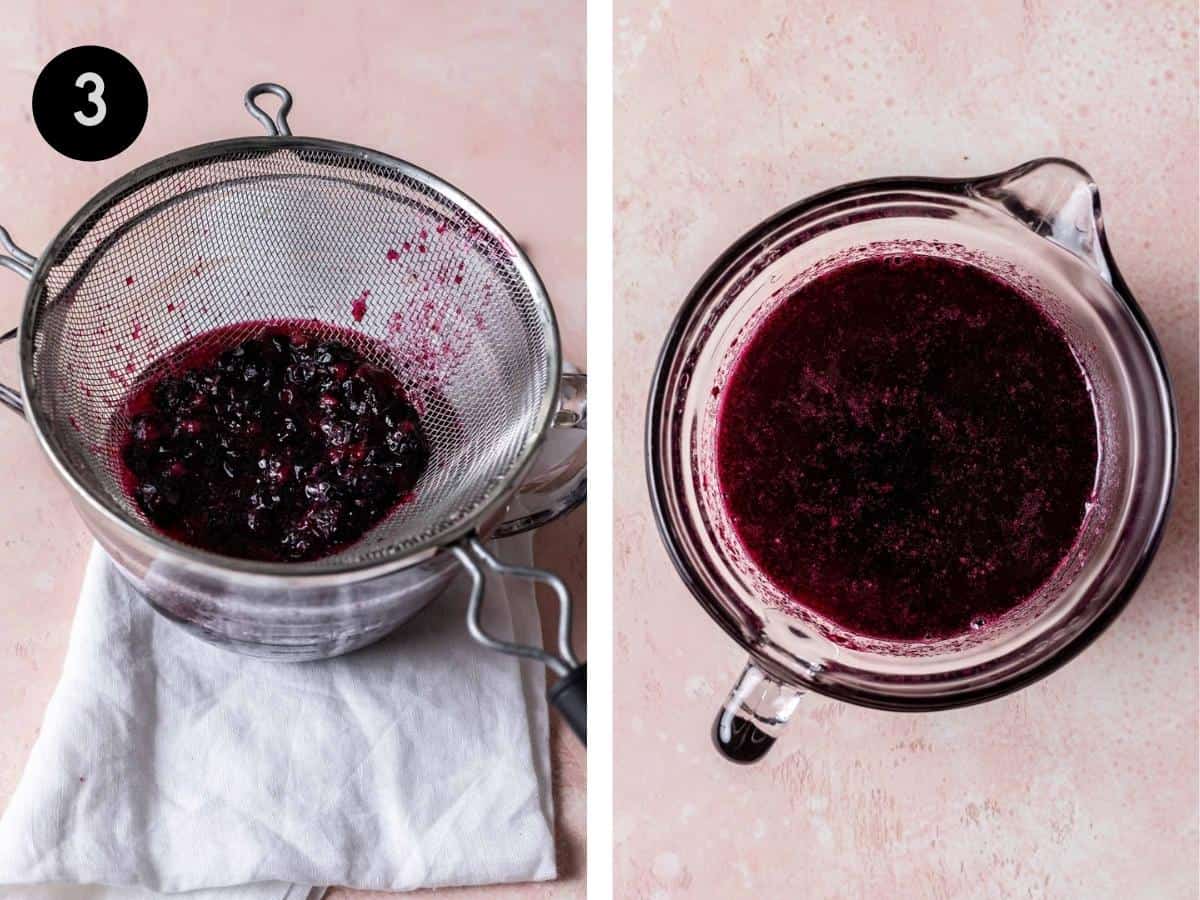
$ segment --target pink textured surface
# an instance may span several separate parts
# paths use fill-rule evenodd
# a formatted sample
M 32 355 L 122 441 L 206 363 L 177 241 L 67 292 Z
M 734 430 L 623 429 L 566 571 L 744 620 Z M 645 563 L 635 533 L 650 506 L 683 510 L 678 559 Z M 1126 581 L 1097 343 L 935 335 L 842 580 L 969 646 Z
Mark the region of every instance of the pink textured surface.
M 466 190 L 505 223 L 533 258 L 555 302 L 567 358 L 584 368 L 584 4 L 548 9 L 535 2 L 497 2 L 470 8 L 342 2 L 320 14 L 280 0 L 242 4 L 92 4 L 17 1 L 8 4 L 0 44 L 0 92 L 11 101 L 0 107 L 0 219 L 20 245 L 36 253 L 90 196 L 127 170 L 162 154 L 201 142 L 261 132 L 241 107 L 242 92 L 256 81 L 275 80 L 287 85 L 296 99 L 290 121 L 295 133 L 325 136 L 376 148 L 427 167 Z M 0 807 L 16 785 L 60 669 L 89 540 L 30 431 L 16 417 L 0 412 L 0 453 L 5 473 L 0 488 Z M 120 50 L 138 66 L 148 85 L 151 113 L 135 146 L 112 160 L 89 165 L 60 157 L 43 142 L 33 126 L 27 103 L 40 67 L 67 47 L 94 42 Z M 543 885 L 444 892 L 454 896 L 582 897 L 584 890 L 584 755 L 567 736 L 556 732 L 553 741 L 561 880 Z M 548 528 L 534 543 L 537 560 L 562 572 L 584 607 L 584 516 L 577 514 Z M 4 331 L 18 320 L 22 287 L 17 278 L 4 271 L 0 320 Z M 8 345 L 0 355 L 0 379 L 14 384 L 15 357 Z M 333 898 L 370 896 L 335 890 Z M 583 612 L 575 645 L 583 647 Z
M 845 2 L 707 4 L 703 12 L 651 0 L 618 0 L 616 15 L 616 456 L 616 895 L 622 898 L 792 896 L 833 898 L 1196 897 L 1197 884 L 1197 24 L 1193 4 L 986 2 L 949 17 L 946 4 Z M 708 264 L 744 230 L 791 201 L 847 181 L 891 174 L 978 175 L 1042 155 L 1064 155 L 1085 164 L 1099 183 L 1115 257 L 1161 338 L 1179 397 L 1182 459 L 1175 509 L 1159 556 L 1128 610 L 1095 645 L 1061 671 L 1019 694 L 978 707 L 918 717 L 873 712 L 808 696 L 772 754 L 758 767 L 736 768 L 718 759 L 707 738 L 714 713 L 744 661 L 740 652 L 690 599 L 659 542 L 643 484 L 642 426 L 646 393 L 659 344 L 680 301 Z

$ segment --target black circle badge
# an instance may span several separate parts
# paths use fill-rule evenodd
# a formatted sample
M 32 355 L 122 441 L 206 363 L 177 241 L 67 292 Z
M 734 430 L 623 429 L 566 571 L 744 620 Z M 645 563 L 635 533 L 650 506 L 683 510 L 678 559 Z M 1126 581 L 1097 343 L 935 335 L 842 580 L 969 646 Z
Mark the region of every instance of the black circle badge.
M 110 158 L 128 148 L 141 132 L 147 116 L 148 100 L 145 83 L 135 66 L 118 52 L 101 46 L 80 46 L 65 51 L 54 58 L 41 72 L 34 87 L 32 109 L 37 128 L 46 141 L 61 154 L 79 161 L 96 161 Z

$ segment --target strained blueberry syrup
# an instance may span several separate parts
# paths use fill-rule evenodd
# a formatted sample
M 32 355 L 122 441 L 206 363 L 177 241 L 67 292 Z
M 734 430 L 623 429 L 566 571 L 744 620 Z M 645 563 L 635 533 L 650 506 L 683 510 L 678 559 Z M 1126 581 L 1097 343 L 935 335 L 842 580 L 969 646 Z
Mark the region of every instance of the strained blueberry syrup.
M 1087 380 L 1063 332 L 1032 299 L 980 267 L 940 257 L 898 254 L 846 264 L 819 276 L 786 297 L 750 336 L 721 394 L 716 445 L 720 488 L 732 524 L 751 560 L 794 602 L 856 635 L 895 641 L 945 639 L 985 628 L 1030 598 L 1054 573 L 1076 542 L 1092 494 L 1098 458 L 1096 417 Z
M 268 561 L 306 561 L 321 558 L 355 541 L 409 497 L 427 465 L 431 452 L 417 412 L 395 375 L 369 362 L 359 349 L 368 338 L 348 331 L 345 339 L 329 338 L 331 327 L 298 320 L 241 324 L 208 332 L 157 363 L 124 401 L 120 453 L 126 490 L 151 523 L 170 537 L 199 548 L 236 557 Z

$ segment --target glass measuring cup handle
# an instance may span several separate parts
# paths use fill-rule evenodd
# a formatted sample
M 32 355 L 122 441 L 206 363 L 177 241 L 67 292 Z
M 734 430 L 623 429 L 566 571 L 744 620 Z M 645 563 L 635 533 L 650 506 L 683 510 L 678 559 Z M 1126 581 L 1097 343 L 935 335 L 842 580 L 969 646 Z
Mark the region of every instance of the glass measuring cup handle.
M 712 735 L 717 749 L 728 761 L 740 764 L 750 764 L 760 761 L 771 748 L 797 707 L 803 692 L 774 680 L 751 660 L 746 665 L 714 721 Z
M 489 536 L 495 538 L 505 537 L 540 527 L 574 509 L 586 499 L 587 487 L 586 470 L 587 382 L 586 375 L 567 363 L 560 379 L 556 414 L 530 470 L 518 488 L 509 508 L 510 518 L 500 524 Z
M 0 265 L 20 275 L 27 281 L 31 278 L 37 258 L 16 245 L 6 229 L 0 226 L 0 244 L 8 255 L 0 255 Z M 17 389 L 0 383 L 0 402 L 19 414 L 24 416 L 24 406 L 21 394 Z M 17 336 L 17 328 L 15 327 L 0 335 L 0 344 L 12 340 Z

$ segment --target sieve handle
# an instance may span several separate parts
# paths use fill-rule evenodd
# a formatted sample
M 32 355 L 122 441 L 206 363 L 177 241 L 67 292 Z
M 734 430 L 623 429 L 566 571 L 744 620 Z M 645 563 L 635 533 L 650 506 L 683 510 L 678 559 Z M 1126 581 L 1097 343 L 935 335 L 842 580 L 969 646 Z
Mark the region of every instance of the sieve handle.
M 0 244 L 9 255 L 0 255 L 0 265 L 20 275 L 27 280 L 31 279 L 36 261 L 36 257 L 21 248 L 15 243 L 6 229 L 0 226 Z M 24 404 L 19 390 L 0 383 L 0 402 L 19 414 L 24 415 Z M 0 344 L 17 338 L 18 329 L 14 327 L 0 337 Z
M 587 383 L 586 375 L 567 363 L 560 380 L 557 411 L 552 425 L 530 471 L 517 489 L 511 510 L 519 514 L 500 524 L 490 535 L 496 538 L 506 537 L 542 526 L 574 509 L 586 499 L 587 489 L 586 469 Z
M 547 570 L 503 563 L 489 552 L 475 535 L 471 535 L 449 548 L 457 557 L 470 576 L 472 584 L 467 616 L 467 627 L 472 638 L 488 649 L 508 655 L 538 661 L 560 677 L 548 691 L 548 700 L 579 739 L 586 747 L 586 665 L 578 661 L 571 645 L 571 631 L 573 603 L 569 592 L 560 578 Z M 502 577 L 523 578 L 544 584 L 552 589 L 558 601 L 559 610 L 556 652 L 551 653 L 539 646 L 520 644 L 499 639 L 485 631 L 482 624 L 482 608 L 485 591 L 485 581 L 480 562 Z
M 291 93 L 284 87 L 276 83 L 259 83 L 248 89 L 244 97 L 244 106 L 251 115 L 264 126 L 269 136 L 292 136 L 287 117 L 292 107 L 293 99 Z M 256 99 L 267 92 L 280 98 L 281 104 L 273 120 L 270 115 L 257 105 Z
M 586 747 L 587 715 L 587 691 L 586 662 L 571 671 L 565 676 L 559 679 L 547 692 L 548 701 Z

